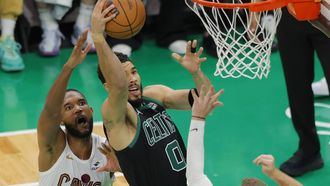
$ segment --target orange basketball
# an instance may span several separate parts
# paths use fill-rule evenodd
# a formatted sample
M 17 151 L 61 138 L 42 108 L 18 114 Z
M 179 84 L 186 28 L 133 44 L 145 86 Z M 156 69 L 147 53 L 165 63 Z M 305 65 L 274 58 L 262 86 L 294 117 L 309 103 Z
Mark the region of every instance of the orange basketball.
M 145 8 L 143 3 L 142 0 L 112 0 L 112 1 L 117 9 L 118 13 L 118 15 L 112 20 L 107 23 L 106 26 L 105 30 L 107 34 L 114 38 L 119 39 L 127 39 L 132 37 L 138 33 L 142 28 L 144 25 L 146 17 Z M 103 9 L 104 9 L 110 5 L 111 3 L 108 1 L 105 5 Z

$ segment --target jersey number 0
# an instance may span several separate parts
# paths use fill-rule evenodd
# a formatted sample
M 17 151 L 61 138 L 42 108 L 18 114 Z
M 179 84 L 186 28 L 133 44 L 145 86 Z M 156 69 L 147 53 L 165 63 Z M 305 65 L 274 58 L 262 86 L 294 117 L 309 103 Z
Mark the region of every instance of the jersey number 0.
M 178 172 L 185 168 L 186 166 L 186 162 L 181 149 L 177 140 L 174 140 L 168 144 L 167 145 L 165 150 L 169 161 L 171 165 L 172 169 Z

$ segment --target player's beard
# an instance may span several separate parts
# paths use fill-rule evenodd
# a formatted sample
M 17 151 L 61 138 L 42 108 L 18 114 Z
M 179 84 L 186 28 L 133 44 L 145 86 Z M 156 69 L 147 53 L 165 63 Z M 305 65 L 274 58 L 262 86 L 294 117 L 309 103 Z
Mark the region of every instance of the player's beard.
M 67 133 L 72 136 L 78 138 L 82 139 L 85 138 L 90 137 L 91 134 L 93 130 L 93 117 L 90 117 L 92 118 L 88 121 L 89 129 L 88 131 L 83 133 L 78 130 L 70 125 L 69 125 L 65 123 L 64 123 Z
M 132 100 L 128 99 L 128 102 L 135 108 L 136 108 L 140 107 L 143 101 L 142 99 L 143 91 L 143 87 L 141 82 L 140 87 L 141 97 L 135 100 Z

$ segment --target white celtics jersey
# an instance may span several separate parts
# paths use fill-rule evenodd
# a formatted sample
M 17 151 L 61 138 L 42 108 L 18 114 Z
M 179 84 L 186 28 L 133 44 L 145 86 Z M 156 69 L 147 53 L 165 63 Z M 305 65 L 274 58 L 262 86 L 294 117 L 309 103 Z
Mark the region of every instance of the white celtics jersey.
M 91 156 L 88 160 L 82 160 L 75 156 L 71 150 L 66 140 L 66 146 L 59 158 L 53 166 L 48 170 L 44 172 L 39 172 L 40 176 L 39 183 L 40 186 L 69 186 L 73 185 L 90 186 L 111 186 L 112 182 L 109 172 L 96 173 L 96 169 L 103 166 L 107 163 L 106 157 L 102 154 L 101 154 L 97 148 L 101 146 L 101 143 L 105 141 L 105 138 L 92 134 L 93 144 Z

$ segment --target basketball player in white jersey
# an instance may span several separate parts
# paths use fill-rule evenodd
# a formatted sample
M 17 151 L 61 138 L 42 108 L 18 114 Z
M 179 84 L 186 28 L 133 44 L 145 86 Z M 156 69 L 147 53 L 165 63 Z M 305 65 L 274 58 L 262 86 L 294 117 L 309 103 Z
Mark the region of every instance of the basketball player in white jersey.
M 212 186 L 212 183 L 204 173 L 204 132 L 205 120 L 208 114 L 216 107 L 223 104 L 218 101 L 218 97 L 223 93 L 223 89 L 216 93 L 213 86 L 209 89 L 211 90 L 207 90 L 203 86 L 198 97 L 194 90 L 192 93 L 193 99 L 194 97 L 194 102 L 192 108 L 192 115 L 188 137 L 187 150 L 187 169 L 186 173 L 187 181 L 189 186 Z
M 87 30 L 79 39 L 77 44 L 74 48 L 72 53 L 58 77 L 55 81 L 48 94 L 45 105 L 41 113 L 38 124 L 37 132 L 39 151 L 38 161 L 40 176 L 39 185 L 48 186 L 67 186 L 72 185 L 107 186 L 112 185 L 112 179 L 109 172 L 96 173 L 96 169 L 107 164 L 107 158 L 97 149 L 106 139 L 92 133 L 93 125 L 93 110 L 88 104 L 84 95 L 78 91 L 73 89 L 67 89 L 69 79 L 73 71 L 84 59 L 91 47 L 91 43 L 83 50 L 83 45 L 87 37 Z M 62 129 L 60 125 L 64 125 L 66 129 Z

